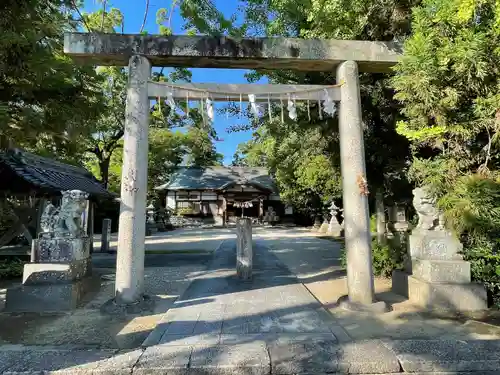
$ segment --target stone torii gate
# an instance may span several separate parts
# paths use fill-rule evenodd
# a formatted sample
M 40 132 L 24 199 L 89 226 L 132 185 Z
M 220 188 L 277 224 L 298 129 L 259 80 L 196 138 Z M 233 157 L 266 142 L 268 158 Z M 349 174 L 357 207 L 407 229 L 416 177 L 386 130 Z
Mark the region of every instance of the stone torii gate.
M 149 99 L 161 96 L 164 88 L 148 83 L 152 66 L 175 67 L 264 69 L 269 70 L 286 69 L 304 71 L 330 71 L 336 69 L 338 83 L 343 82 L 331 95 L 333 100 L 340 101 L 339 122 L 341 166 L 347 259 L 347 275 L 349 302 L 356 306 L 371 306 L 375 302 L 371 255 L 371 239 L 366 182 L 366 174 L 358 71 L 371 72 L 387 72 L 398 61 L 402 47 L 397 43 L 379 42 L 326 40 L 312 40 L 277 38 L 235 39 L 227 37 L 128 35 L 110 34 L 69 33 L 65 35 L 64 51 L 75 60 L 88 64 L 122 66 L 129 66 L 125 124 L 124 145 L 116 277 L 116 300 L 122 303 L 131 303 L 139 301 L 143 293 L 144 273 L 146 197 L 147 189 Z M 265 94 L 277 90 L 279 86 L 261 85 L 194 85 L 199 88 L 217 87 L 224 92 Z M 284 93 L 294 88 L 281 86 Z M 228 100 L 225 96 L 214 100 Z

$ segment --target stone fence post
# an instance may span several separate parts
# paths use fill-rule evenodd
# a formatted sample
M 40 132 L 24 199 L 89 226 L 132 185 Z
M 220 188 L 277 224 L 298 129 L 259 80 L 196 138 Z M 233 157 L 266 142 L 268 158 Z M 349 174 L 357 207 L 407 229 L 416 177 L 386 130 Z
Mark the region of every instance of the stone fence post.
M 251 219 L 247 218 L 237 218 L 237 274 L 240 279 L 247 280 L 252 277 L 253 258 L 252 235 L 252 226 Z
M 107 218 L 102 220 L 101 245 L 101 252 L 109 252 L 110 250 L 111 225 L 111 219 Z

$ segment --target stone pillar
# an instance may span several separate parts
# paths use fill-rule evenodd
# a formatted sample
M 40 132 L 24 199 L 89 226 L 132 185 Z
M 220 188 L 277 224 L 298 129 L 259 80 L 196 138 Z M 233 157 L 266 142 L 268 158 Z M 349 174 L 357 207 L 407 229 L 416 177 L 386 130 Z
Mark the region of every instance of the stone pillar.
M 102 223 L 101 242 L 101 252 L 109 252 L 110 250 L 111 225 L 111 219 L 107 218 L 103 219 Z
M 250 218 L 238 218 L 237 221 L 237 274 L 240 279 L 246 280 L 251 279 L 252 275 L 253 259 L 252 236 L 252 224 Z
M 376 196 L 376 219 L 377 241 L 380 243 L 384 243 L 386 239 L 386 229 L 385 210 L 383 198 L 383 191 L 377 191 Z
M 130 303 L 140 300 L 143 292 L 144 272 L 146 201 L 147 193 L 148 147 L 149 104 L 148 93 L 148 82 L 151 72 L 151 63 L 146 57 L 136 55 L 131 57 L 129 63 L 129 74 L 126 105 L 122 176 L 121 181 L 121 199 L 119 223 L 115 294 L 117 302 Z
M 342 83 L 339 116 L 340 147 L 344 218 L 345 244 L 347 255 L 347 278 L 349 302 L 363 305 L 372 304 L 374 300 L 374 284 L 372 268 L 370 222 L 369 223 L 368 193 L 366 181 L 366 174 L 359 79 L 357 63 L 353 61 L 346 61 L 337 67 L 337 82 Z

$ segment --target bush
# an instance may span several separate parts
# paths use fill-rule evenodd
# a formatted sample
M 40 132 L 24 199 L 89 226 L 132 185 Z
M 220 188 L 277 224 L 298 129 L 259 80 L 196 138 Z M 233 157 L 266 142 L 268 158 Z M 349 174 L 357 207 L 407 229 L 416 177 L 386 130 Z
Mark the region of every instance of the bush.
M 372 233 L 376 233 L 377 231 L 376 215 L 374 214 L 370 216 L 370 232 Z
M 405 260 L 407 255 L 405 242 L 398 244 L 395 239 L 388 239 L 387 244 L 379 244 L 376 240 L 372 240 L 372 262 L 373 272 L 375 276 L 390 277 L 393 270 L 403 270 Z M 342 250 L 341 263 L 343 267 L 347 266 L 346 252 L 345 248 Z
M 15 278 L 22 277 L 23 272 L 24 262 L 19 259 L 9 259 L 7 260 L 0 260 L 0 279 L 10 279 Z

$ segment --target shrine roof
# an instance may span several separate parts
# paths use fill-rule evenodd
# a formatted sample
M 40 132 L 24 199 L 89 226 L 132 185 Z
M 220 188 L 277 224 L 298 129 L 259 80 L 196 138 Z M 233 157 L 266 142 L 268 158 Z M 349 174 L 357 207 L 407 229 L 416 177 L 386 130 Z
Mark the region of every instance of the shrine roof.
M 157 187 L 156 190 L 208 190 L 221 191 L 235 184 L 239 185 L 244 184 L 252 185 L 256 187 L 273 193 L 277 193 L 277 188 L 273 179 L 266 168 L 254 167 L 239 167 L 217 166 L 209 167 L 178 167 L 172 176 L 169 183 Z
M 0 153 L 0 191 L 8 191 L 12 193 L 25 193 L 28 191 L 41 191 L 51 194 L 60 194 L 61 191 L 77 189 L 88 193 L 92 196 L 106 197 L 110 198 L 115 196 L 105 189 L 101 184 L 90 172 L 83 168 L 67 164 L 33 154 L 19 149 L 5 151 Z

